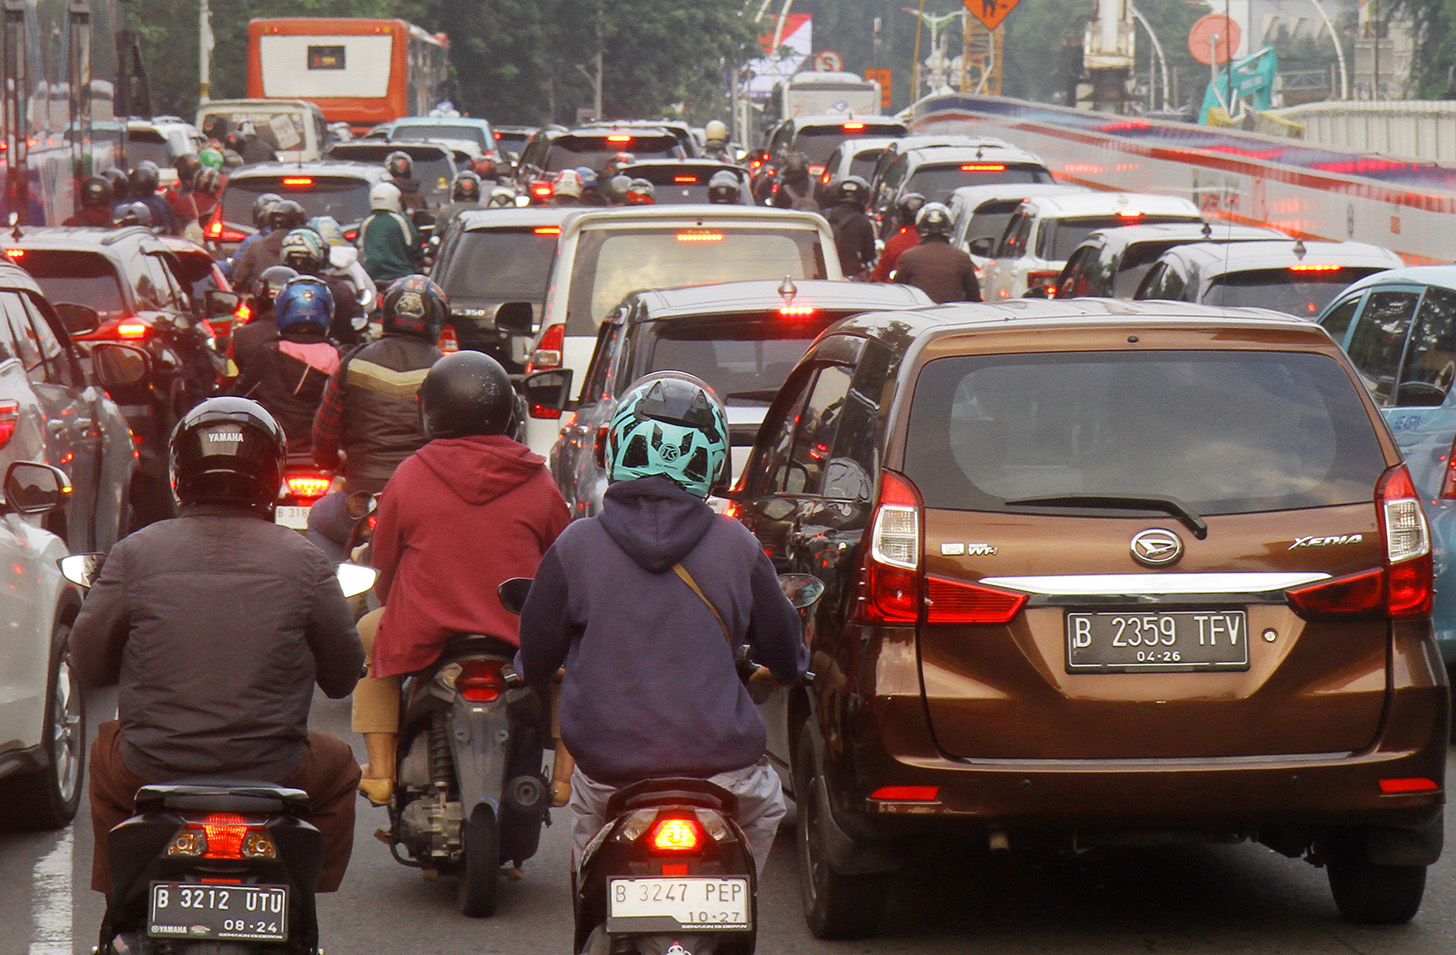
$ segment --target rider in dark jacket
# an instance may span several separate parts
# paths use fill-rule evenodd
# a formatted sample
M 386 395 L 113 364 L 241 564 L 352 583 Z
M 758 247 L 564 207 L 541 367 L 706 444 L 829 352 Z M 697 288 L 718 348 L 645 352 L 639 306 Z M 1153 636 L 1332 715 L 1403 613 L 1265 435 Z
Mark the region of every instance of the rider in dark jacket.
M 90 797 L 95 839 L 92 885 L 101 892 L 108 889 L 107 845 L 110 830 L 133 812 L 133 795 L 141 785 L 203 775 L 260 779 L 306 790 L 311 797 L 313 822 L 324 833 L 326 846 L 320 891 L 337 890 L 351 851 L 358 768 L 344 740 L 307 730 L 314 685 L 333 698 L 348 696 L 358 679 L 364 653 L 329 561 L 300 535 L 272 522 L 270 513 L 282 480 L 285 445 L 281 430 L 260 406 L 243 398 L 209 398 L 184 416 L 172 438 L 171 461 L 182 516 L 138 530 L 114 546 L 69 635 L 73 664 L 84 686 L 119 685 L 118 720 L 101 724 L 91 755 Z
M 313 426 L 312 452 L 315 460 L 323 468 L 338 469 L 342 457 L 346 491 L 380 492 L 400 462 L 422 446 L 427 439 L 420 425 L 416 394 L 429 369 L 442 354 L 435 345 L 449 312 L 448 299 L 438 285 L 420 274 L 400 279 L 390 286 L 383 298 L 383 338 L 352 351 L 329 381 Z
M 253 294 L 247 303 L 250 311 L 247 323 L 234 331 L 229 339 L 228 354 L 239 374 L 246 371 L 248 365 L 265 345 L 278 337 L 274 307 L 276 295 L 297 274 L 296 270 L 280 265 L 265 270 L 256 281 Z
M 964 301 L 978 302 L 982 300 L 973 261 L 967 253 L 951 245 L 948 239 L 953 227 L 949 211 L 942 203 L 927 203 L 917 216 L 917 229 L 921 238 L 919 244 L 907 250 L 901 255 L 893 278 L 895 282 L 917 286 L 937 303 Z
M 824 213 L 832 228 L 844 276 L 866 278 L 876 256 L 875 229 L 865 212 L 869 189 L 868 184 L 860 176 L 849 176 L 834 185 L 830 191 L 832 206 Z

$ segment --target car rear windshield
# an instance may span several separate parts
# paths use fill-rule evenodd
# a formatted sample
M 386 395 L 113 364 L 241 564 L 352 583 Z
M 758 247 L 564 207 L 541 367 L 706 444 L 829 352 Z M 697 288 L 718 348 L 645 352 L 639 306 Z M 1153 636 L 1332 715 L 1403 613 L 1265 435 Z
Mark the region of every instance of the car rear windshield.
M 724 167 L 683 166 L 635 166 L 623 168 L 622 174 L 634 178 L 643 178 L 654 186 L 654 204 L 704 203 L 708 201 L 708 190 L 709 180 Z M 742 169 L 730 169 L 741 182 L 743 175 Z
M 127 311 L 118 275 L 111 261 L 103 254 L 81 251 L 24 249 L 23 254 L 12 259 L 32 276 L 40 286 L 47 301 L 54 305 L 65 303 L 84 305 L 96 310 L 102 321 L 125 316 Z
M 175 158 L 170 145 L 160 133 L 153 131 L 131 130 L 128 135 L 127 150 L 127 168 L 135 168 L 138 163 L 147 160 L 154 162 L 160 169 L 171 169 Z M 112 129 L 97 129 L 93 127 L 91 134 L 92 141 L 110 143 L 113 149 L 119 149 L 120 131 Z M 118 154 L 114 159 L 116 165 L 121 165 Z M 74 137 L 67 133 L 68 140 Z
M 480 127 L 472 125 L 411 125 L 396 126 L 390 134 L 393 141 L 431 140 L 435 139 L 458 140 L 465 140 L 477 143 L 483 149 L 494 148 L 494 143 L 487 141 L 485 133 Z
M 763 314 L 742 314 L 673 319 L 640 323 L 632 327 L 628 353 L 631 357 L 626 373 L 617 377 L 621 388 L 650 372 L 664 370 L 685 371 L 706 381 L 728 405 L 769 405 L 817 334 L 841 314 L 787 319 L 774 312 Z
M 643 136 L 622 134 L 625 138 L 615 141 L 604 134 L 600 136 L 561 136 L 551 143 L 545 163 L 545 171 L 553 172 L 585 166 L 594 170 L 600 170 L 621 153 L 630 153 L 635 159 L 668 158 L 681 158 L 681 150 L 677 139 L 669 134 Z
M 205 129 L 218 115 L 228 120 L 229 130 L 236 130 L 245 122 L 252 122 L 259 139 L 273 148 L 291 151 L 303 149 L 306 143 L 305 132 L 312 119 L 302 111 L 283 108 L 265 109 L 244 109 L 236 111 L 208 110 L 201 116 L 201 128 Z
M 1293 270 L 1286 268 L 1249 270 L 1230 273 L 1216 277 L 1202 300 L 1207 304 L 1225 306 L 1254 306 L 1270 308 L 1307 318 L 1317 316 L 1348 284 L 1383 269 L 1345 267 L 1326 269 Z
M 788 151 L 802 152 L 810 164 L 823 165 L 834 151 L 848 138 L 879 136 L 891 137 L 904 135 L 904 128 L 898 125 L 882 126 L 866 124 L 862 128 L 847 130 L 842 126 L 810 126 L 798 129 Z
M 1183 215 L 1156 216 L 1152 215 L 1132 216 L 1109 214 L 1100 216 L 1057 218 L 1047 220 L 1040 232 L 1037 244 L 1037 255 L 1044 259 L 1052 261 L 1066 261 L 1073 251 L 1092 231 L 1099 229 L 1170 222 L 1200 222 L 1196 217 Z
M 908 178 L 904 191 L 919 193 L 930 201 L 949 202 L 952 194 L 958 187 L 1010 183 L 1049 183 L 1054 181 L 1049 172 L 1036 166 L 998 163 L 957 163 L 924 165 L 915 170 Z
M 916 381 L 906 443 L 905 470 L 931 508 L 998 511 L 1025 510 L 1006 502 L 1034 497 L 1100 495 L 1177 498 L 1197 514 L 1233 514 L 1368 502 L 1386 465 L 1375 431 L 1355 385 L 1335 357 L 1315 353 L 1198 350 L 1126 353 L 1062 353 L 947 357 L 926 363 Z
M 451 183 L 456 172 L 453 157 L 431 149 L 426 157 L 412 156 L 413 177 L 420 185 L 422 193 L 431 204 L 441 204 L 448 201 Z M 350 143 L 333 146 L 328 153 L 328 158 L 339 160 L 383 164 L 386 158 L 399 148 L 392 144 L 356 144 Z
M 556 231 L 538 233 L 531 227 L 469 230 L 460 236 L 447 260 L 441 263 L 446 266 L 442 279 L 437 276 L 448 297 L 474 300 L 543 302 L 558 237 Z
M 614 227 L 582 230 L 576 252 L 567 311 L 567 335 L 595 334 L 594 329 L 628 293 L 638 290 L 756 279 L 811 278 L 828 277 L 817 230 L 711 225 L 704 227 L 622 229 Z
M 309 216 L 331 216 L 341 224 L 359 223 L 369 215 L 368 195 L 371 183 L 367 180 L 353 177 L 330 177 L 301 175 L 297 177 L 261 176 L 229 180 L 223 194 L 222 213 L 225 222 L 252 225 L 252 204 L 259 194 L 271 192 L 298 202 Z M 284 178 L 308 180 L 307 184 L 285 185 Z

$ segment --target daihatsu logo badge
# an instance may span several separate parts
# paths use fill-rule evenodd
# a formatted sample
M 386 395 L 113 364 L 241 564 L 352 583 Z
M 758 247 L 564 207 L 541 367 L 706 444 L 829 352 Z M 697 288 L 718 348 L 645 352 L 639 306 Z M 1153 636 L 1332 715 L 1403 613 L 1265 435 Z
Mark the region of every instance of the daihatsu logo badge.
M 1131 541 L 1132 556 L 1141 563 L 1151 566 L 1160 566 L 1173 563 L 1181 557 L 1183 547 L 1181 539 L 1174 533 L 1165 529 L 1157 528 L 1143 531 L 1134 536 Z

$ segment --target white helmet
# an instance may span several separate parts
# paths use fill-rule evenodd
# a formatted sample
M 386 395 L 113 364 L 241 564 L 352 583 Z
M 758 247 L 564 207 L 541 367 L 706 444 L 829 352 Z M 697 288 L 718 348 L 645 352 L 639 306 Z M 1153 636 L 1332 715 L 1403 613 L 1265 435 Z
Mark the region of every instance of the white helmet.
M 715 119 L 708 122 L 704 129 L 704 139 L 707 144 L 726 144 L 729 137 L 728 129 L 723 122 Z
M 402 214 L 402 194 L 399 188 L 390 182 L 380 182 L 372 187 L 369 194 L 370 207 L 371 211 L 390 211 Z
M 565 197 L 580 198 L 583 190 L 581 178 L 574 169 L 567 169 L 558 173 L 554 184 L 553 195 Z
M 487 208 L 512 207 L 516 205 L 516 192 L 508 187 L 498 185 L 492 189 L 486 203 Z

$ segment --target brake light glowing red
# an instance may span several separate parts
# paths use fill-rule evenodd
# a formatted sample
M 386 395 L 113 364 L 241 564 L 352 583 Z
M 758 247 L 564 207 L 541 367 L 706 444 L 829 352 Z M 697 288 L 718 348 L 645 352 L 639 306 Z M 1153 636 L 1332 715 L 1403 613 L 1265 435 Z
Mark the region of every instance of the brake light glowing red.
M 16 248 L 5 249 L 4 255 L 12 260 L 19 259 L 25 256 L 26 252 L 24 249 Z
M 680 242 L 715 242 L 724 240 L 724 234 L 720 232 L 690 231 L 688 232 L 680 232 L 676 234 L 676 240 Z
M 242 843 L 250 827 L 243 816 L 230 813 L 211 813 L 200 823 L 206 838 L 206 849 L 202 858 L 215 859 L 242 859 Z
M 542 334 L 539 344 L 533 351 L 526 370 L 528 374 L 538 370 L 558 368 L 561 364 L 564 341 L 564 325 L 559 323 L 548 326 Z
M 964 164 L 960 166 L 961 171 L 976 172 L 1005 171 L 1006 167 L 1004 164 L 973 164 Z
M 283 186 L 288 187 L 299 188 L 311 186 L 314 181 L 312 177 L 284 177 L 281 181 Z
M 1331 272 L 1343 270 L 1343 266 L 1335 264 L 1299 264 L 1290 266 L 1288 271 L 1299 272 Z
M 506 688 L 501 672 L 503 661 L 491 659 L 460 660 L 461 672 L 455 680 L 456 690 L 469 702 L 491 702 L 497 699 Z
M 685 184 L 695 184 L 699 181 L 697 176 L 674 176 L 674 183 Z
M 116 325 L 116 334 L 118 338 L 134 340 L 144 338 L 149 330 L 146 323 L 135 320 L 123 320 Z
M 865 129 L 865 123 L 859 122 L 851 122 L 843 124 L 842 128 L 847 131 L 857 131 Z
M 939 786 L 913 785 L 891 785 L 880 787 L 872 793 L 869 798 L 877 800 L 896 801 L 931 802 L 938 800 Z
M 533 233 L 540 235 L 560 235 L 560 227 L 547 226 L 533 228 Z
M 613 143 L 629 143 L 632 141 L 632 137 L 628 135 L 615 134 L 606 136 L 607 141 Z
M 240 324 L 246 324 L 252 318 L 252 308 L 246 303 L 241 303 L 233 314 L 236 321 Z
M 545 181 L 535 181 L 530 184 L 529 190 L 532 195 L 539 199 L 543 199 L 550 198 L 554 192 L 554 187 L 553 183 Z
M 683 852 L 697 852 L 704 841 L 705 835 L 701 826 L 695 819 L 672 817 L 656 821 L 648 834 L 648 844 L 653 851 L 676 853 Z
M 297 472 L 286 474 L 285 483 L 291 495 L 302 500 L 314 500 L 320 498 L 327 493 L 332 482 L 329 476 L 321 472 Z
M 447 354 L 458 352 L 460 348 L 457 334 L 452 325 L 446 325 L 442 330 L 437 341 L 437 347 L 442 353 Z
M 6 446 L 13 435 L 18 419 L 19 402 L 14 400 L 0 401 L 0 448 Z
M 788 317 L 802 317 L 815 315 L 817 311 L 816 307 L 805 305 L 784 305 L 779 308 L 778 312 L 781 316 Z
M 1378 780 L 1381 793 L 1385 795 L 1439 791 L 1440 787 L 1435 781 L 1427 778 L 1385 778 Z
M 1376 503 L 1386 550 L 1388 576 L 1387 591 L 1387 611 L 1391 617 L 1422 616 L 1431 614 L 1434 588 L 1432 555 L 1429 528 L 1421 504 L 1406 466 L 1401 464 L 1386 471 L 1376 488 Z
M 224 243 L 236 243 L 244 240 L 246 235 L 225 225 L 221 217 L 221 205 L 219 204 L 212 218 L 205 229 L 206 238 L 215 242 Z
M 1116 214 L 1121 218 L 1140 218 L 1144 214 L 1139 210 L 1121 210 Z
M 356 241 L 358 237 L 358 230 L 349 230 L 344 233 L 345 240 L 352 242 Z

